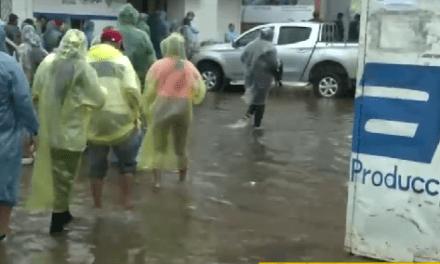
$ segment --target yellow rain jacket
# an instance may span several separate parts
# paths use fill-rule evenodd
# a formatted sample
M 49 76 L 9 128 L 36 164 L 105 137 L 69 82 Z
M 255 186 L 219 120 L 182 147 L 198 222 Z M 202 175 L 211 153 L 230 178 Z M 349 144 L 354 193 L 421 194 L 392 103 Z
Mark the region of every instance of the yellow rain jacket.
M 176 153 L 176 147 L 180 144 L 174 144 L 173 130 L 179 130 L 179 136 L 187 138 L 183 141 L 178 141 L 189 143 L 189 129 L 192 122 L 192 105 L 201 103 L 206 93 L 206 88 L 203 80 L 200 74 L 193 64 L 186 60 L 185 53 L 184 39 L 180 34 L 174 33 L 162 42 L 161 45 L 162 52 L 165 57 L 153 64 L 147 75 L 145 91 L 142 96 L 142 112 L 146 117 L 148 130 L 144 138 L 138 158 L 138 169 L 154 169 L 177 170 L 187 166 L 187 159 L 180 154 Z M 164 145 L 166 150 L 157 151 L 157 142 L 166 142 Z M 178 117 L 177 120 L 171 118 Z
M 98 110 L 104 106 L 107 95 L 105 88 L 100 86 L 96 71 L 86 62 L 87 48 L 87 41 L 83 32 L 76 30 L 69 30 L 63 38 L 59 48 L 52 54 L 46 57 L 37 70 L 32 88 L 34 99 L 38 100 L 38 114 L 41 123 L 39 133 L 40 143 L 34 168 L 32 182 L 32 190 L 27 202 L 27 208 L 33 210 L 52 209 L 54 198 L 51 153 L 51 149 L 58 149 L 76 152 L 83 152 L 86 146 L 88 126 L 92 112 Z
M 96 71 L 99 77 L 100 84 L 106 88 L 108 92 L 108 97 L 105 106 L 99 111 L 93 114 L 91 121 L 88 138 L 93 144 L 104 145 L 113 145 L 121 142 L 130 136 L 139 119 L 140 98 L 141 94 L 140 86 L 140 82 L 134 69 L 129 59 L 118 50 L 110 45 L 106 44 L 99 44 L 91 48 L 88 55 L 88 61 Z

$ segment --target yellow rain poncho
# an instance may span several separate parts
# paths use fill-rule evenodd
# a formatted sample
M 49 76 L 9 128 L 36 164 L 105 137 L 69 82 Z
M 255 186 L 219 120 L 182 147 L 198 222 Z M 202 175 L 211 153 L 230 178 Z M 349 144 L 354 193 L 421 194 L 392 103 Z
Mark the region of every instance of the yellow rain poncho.
M 132 65 L 129 59 L 118 50 L 110 45 L 106 44 L 101 44 L 92 47 L 88 55 L 88 61 L 95 69 L 99 77 L 100 84 L 106 88 L 108 92 L 108 97 L 105 106 L 99 111 L 93 114 L 91 121 L 88 138 L 93 144 L 104 145 L 113 145 L 123 141 L 131 134 L 139 118 L 140 97 L 141 95 L 140 86 L 140 82 Z
M 33 210 L 42 210 L 46 209 L 65 210 L 68 203 L 68 197 L 73 179 L 72 174 L 76 173 L 76 163 L 79 159 L 77 153 L 81 153 L 86 148 L 88 125 L 92 111 L 104 107 L 107 91 L 99 85 L 97 72 L 86 62 L 87 48 L 87 41 L 83 32 L 76 30 L 69 30 L 63 38 L 59 48 L 42 62 L 36 72 L 33 85 L 33 94 L 38 103 L 38 112 L 41 124 L 39 133 L 40 143 L 34 168 L 32 182 L 32 190 L 27 202 L 27 208 Z M 59 158 L 54 162 L 55 152 Z M 72 162 L 66 162 L 70 157 Z M 62 199 L 57 196 L 62 193 Z
M 180 34 L 174 33 L 162 42 L 160 46 L 165 57 L 154 64 L 148 73 L 146 83 L 146 87 L 143 95 L 142 110 L 146 117 L 148 130 L 143 141 L 138 159 L 139 169 L 151 169 L 178 170 L 187 166 L 188 161 L 187 152 L 188 146 L 189 132 L 192 122 L 192 105 L 201 103 L 204 98 L 206 91 L 205 85 L 200 74 L 193 64 L 186 60 L 185 53 L 184 39 Z

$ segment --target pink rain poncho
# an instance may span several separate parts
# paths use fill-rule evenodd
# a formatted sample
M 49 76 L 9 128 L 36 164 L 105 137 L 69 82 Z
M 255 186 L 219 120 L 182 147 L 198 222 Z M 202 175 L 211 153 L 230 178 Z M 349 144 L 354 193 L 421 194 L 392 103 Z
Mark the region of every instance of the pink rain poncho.
M 142 110 L 147 120 L 147 126 L 148 130 L 142 144 L 140 154 L 138 157 L 139 169 L 161 169 L 174 171 L 186 167 L 188 163 L 188 151 L 189 133 L 192 122 L 192 105 L 201 103 L 204 98 L 206 91 L 205 85 L 200 74 L 193 64 L 186 60 L 184 39 L 180 34 L 174 33 L 169 37 L 161 42 L 161 46 L 162 52 L 165 57 L 154 64 L 148 73 L 146 83 L 146 87 L 143 96 Z

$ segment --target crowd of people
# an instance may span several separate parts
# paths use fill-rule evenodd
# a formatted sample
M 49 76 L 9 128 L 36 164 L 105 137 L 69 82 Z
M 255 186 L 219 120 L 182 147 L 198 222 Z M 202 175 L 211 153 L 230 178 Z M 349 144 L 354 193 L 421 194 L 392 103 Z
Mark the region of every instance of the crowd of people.
M 349 25 L 348 36 L 347 40 L 356 42 L 359 40 L 360 28 L 360 15 L 356 13 L 352 21 L 350 21 Z M 344 41 L 345 37 L 345 28 L 343 19 L 345 14 L 341 13 L 337 13 L 337 18 L 334 22 L 336 26 L 336 40 L 339 41 Z M 313 16 L 313 18 L 308 21 L 313 22 L 318 22 L 322 23 L 324 21 L 320 19 L 320 12 L 318 11 L 314 11 Z
M 18 46 L 16 57 L 11 56 L 4 44 L 5 37 L 0 38 L 5 49 L 0 54 L 0 164 L 0 241 L 6 238 L 12 210 L 18 200 L 22 147 L 30 154 L 29 146 L 33 146 L 36 151 L 31 188 L 25 206 L 29 210 L 51 210 L 50 234 L 60 234 L 71 221 L 70 204 L 74 180 L 83 154 L 89 159 L 92 197 L 96 208 L 101 208 L 104 179 L 109 168 L 108 158 L 111 151 L 115 154 L 120 176 L 121 203 L 128 208 L 132 207 L 132 195 L 136 170 L 153 170 L 154 188 L 160 188 L 162 171 L 178 171 L 180 181 L 185 181 L 188 171 L 188 147 L 193 116 L 193 105 L 202 103 L 206 92 L 205 82 L 197 69 L 188 59 L 188 48 L 185 34 L 198 34 L 190 28 L 194 13 L 188 13 L 178 31 L 163 35 L 159 47 L 155 46 L 148 34 L 164 34 L 148 26 L 148 18 L 141 16 L 130 4 L 126 4 L 118 16 L 119 24 L 117 28 L 109 26 L 103 30 L 98 39 L 88 34 L 94 26 L 87 23 L 85 32 L 75 29 L 69 29 L 64 32 L 62 22 L 40 23 L 39 27 L 26 23 L 20 31 L 0 27 L 4 32 L 14 32 Z M 266 99 L 274 78 L 280 80 L 280 62 L 275 48 L 271 42 L 273 31 L 269 29 L 261 31 L 261 37 L 247 46 L 241 58 L 246 68 L 246 82 L 248 109 L 242 121 L 247 122 L 254 115 L 254 127 L 259 129 L 264 112 Z M 12 15 L 10 25 L 17 25 L 17 20 Z
M 172 21 L 169 20 L 165 11 L 156 11 L 151 14 L 140 13 L 135 23 L 136 28 L 148 34 L 158 58 L 161 58 L 160 42 L 173 33 L 178 32 L 185 36 L 187 55 L 191 54 L 198 44 L 198 36 L 199 32 L 197 25 L 194 21 L 195 16 L 194 12 L 189 12 L 180 22 L 176 20 Z M 11 44 L 14 43 L 16 47 L 22 43 L 21 32 L 26 25 L 33 26 L 42 43 L 42 47 L 49 53 L 59 46 L 62 38 L 70 28 L 67 22 L 60 19 L 49 20 L 43 16 L 38 17 L 34 23 L 34 19 L 27 19 L 23 21 L 21 29 L 18 24 L 19 18 L 14 14 L 10 14 L 7 25 L 0 21 L 1 29 L 7 37 L 13 43 L 6 43 L 6 49 L 10 55 L 17 53 L 17 49 Z M 94 42 L 94 40 L 98 40 L 100 36 L 94 36 L 95 26 L 93 21 L 83 19 L 81 29 L 86 35 L 88 43 L 88 49 Z
M 108 155 L 111 149 L 116 154 L 120 175 L 121 201 L 127 208 L 131 207 L 134 174 L 137 168 L 154 170 L 155 187 L 160 188 L 162 170 L 179 171 L 179 179 L 184 182 L 188 169 L 188 140 L 192 119 L 192 105 L 202 102 L 206 91 L 204 81 L 195 66 L 187 60 L 184 36 L 179 33 L 171 33 L 162 40 L 159 47 L 162 58 L 158 60 L 152 41 L 146 29 L 146 17 L 140 14 L 128 3 L 119 14 L 119 24 L 117 28 L 107 27 L 97 39 L 77 29 L 70 29 L 63 33 L 59 44 L 49 52 L 45 47 L 44 37 L 51 26 L 47 25 L 39 34 L 35 27 L 27 24 L 17 35 L 17 58 L 11 56 L 7 48 L 0 53 L 0 88 L 0 139 L 2 146 L 0 150 L 0 164 L 3 169 L 0 173 L 0 241 L 6 237 L 12 208 L 17 204 L 23 139 L 36 149 L 36 158 L 34 163 L 31 190 L 25 205 L 30 210 L 53 210 L 49 233 L 57 234 L 63 231 L 66 224 L 73 220 L 69 208 L 73 182 L 82 156 L 85 152 L 90 162 L 91 190 L 95 207 L 100 208 L 102 203 L 103 180 L 108 169 Z M 28 132 L 23 138 L 23 129 Z M 60 23 L 52 23 L 58 27 Z

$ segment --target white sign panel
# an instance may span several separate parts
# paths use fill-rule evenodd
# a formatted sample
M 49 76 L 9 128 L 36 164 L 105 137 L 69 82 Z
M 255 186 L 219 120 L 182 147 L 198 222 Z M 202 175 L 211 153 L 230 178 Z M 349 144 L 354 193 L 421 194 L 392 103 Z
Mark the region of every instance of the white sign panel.
M 33 0 L 34 6 L 34 12 L 41 13 L 71 14 L 74 15 L 85 15 L 108 16 L 117 16 L 119 9 L 124 2 L 127 2 L 124 0 L 62 0 L 54 0 L 50 1 L 44 0 Z
M 417 261 L 440 261 L 440 62 L 440 0 L 363 0 L 362 5 L 358 77 L 351 163 L 345 246 L 352 253 L 388 261 L 410 262 Z
M 271 6 L 258 5 L 254 6 L 245 6 L 243 12 L 243 23 L 273 23 L 296 22 L 307 21 L 313 18 L 314 6 L 310 5 L 278 6 Z

